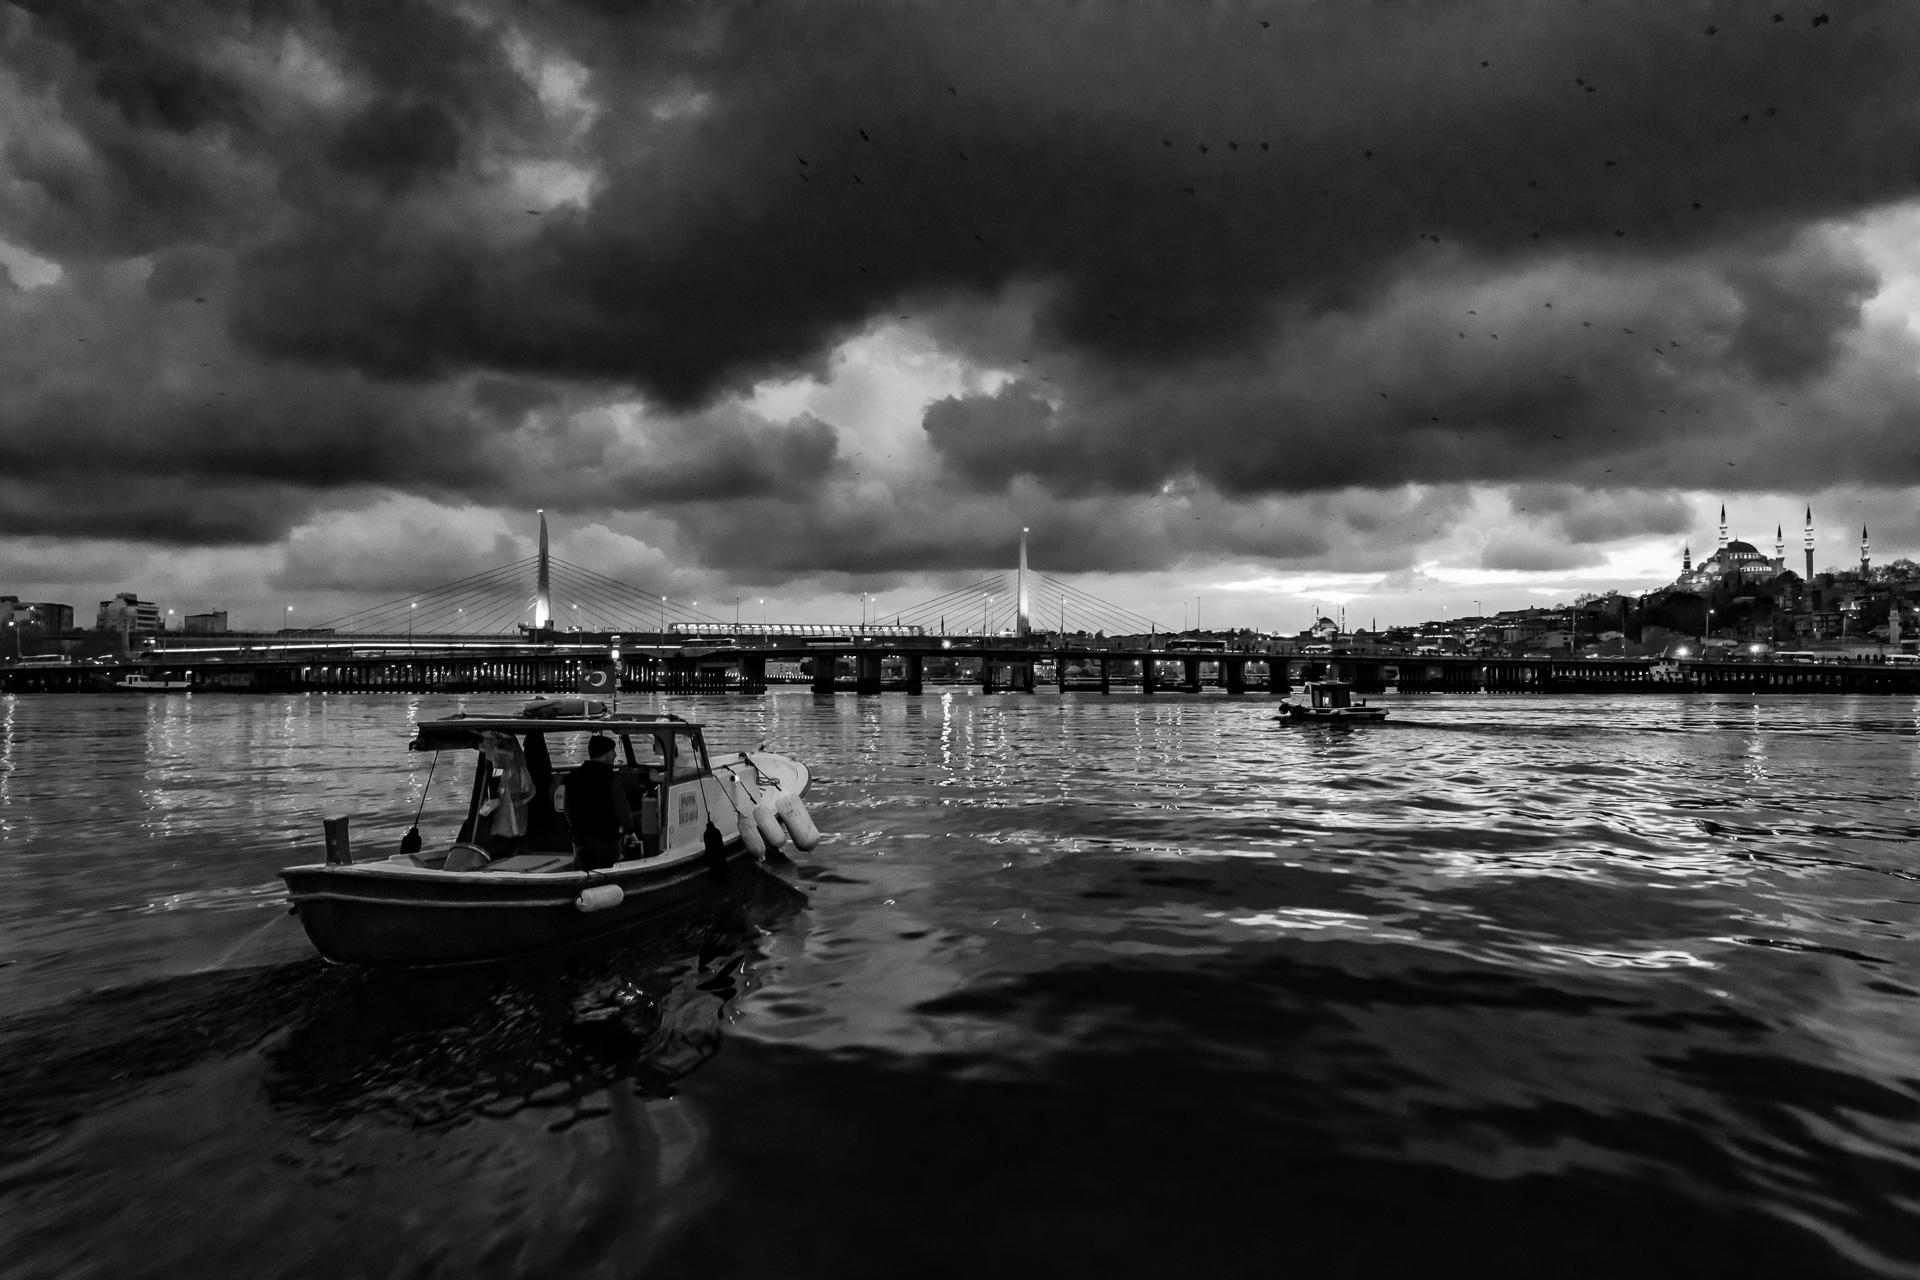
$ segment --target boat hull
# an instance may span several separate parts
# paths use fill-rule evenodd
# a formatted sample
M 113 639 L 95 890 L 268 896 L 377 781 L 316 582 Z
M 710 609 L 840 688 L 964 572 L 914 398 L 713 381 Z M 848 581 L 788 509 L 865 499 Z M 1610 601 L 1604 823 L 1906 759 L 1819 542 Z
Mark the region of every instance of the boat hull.
M 327 959 L 340 963 L 376 967 L 418 967 L 469 964 L 546 951 L 635 929 L 681 910 L 717 892 L 719 876 L 702 856 L 623 864 L 597 872 L 501 873 L 397 872 L 382 866 L 317 864 L 283 869 L 293 909 L 313 944 Z M 585 912 L 578 904 L 584 889 L 618 884 L 623 896 L 617 905 Z M 753 859 L 737 840 L 727 850 L 728 871 Z
M 1384 709 L 1362 707 L 1330 708 L 1320 708 L 1283 704 L 1283 709 L 1288 720 L 1303 722 L 1378 722 L 1387 718 L 1388 712 Z

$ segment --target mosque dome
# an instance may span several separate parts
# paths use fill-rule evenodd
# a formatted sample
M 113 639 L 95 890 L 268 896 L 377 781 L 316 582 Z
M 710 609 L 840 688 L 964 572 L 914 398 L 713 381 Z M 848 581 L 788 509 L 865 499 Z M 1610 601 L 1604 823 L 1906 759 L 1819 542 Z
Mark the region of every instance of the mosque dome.
M 1724 552 L 1738 555 L 1747 555 L 1758 556 L 1762 554 L 1751 544 L 1741 540 L 1733 540 L 1726 544 Z

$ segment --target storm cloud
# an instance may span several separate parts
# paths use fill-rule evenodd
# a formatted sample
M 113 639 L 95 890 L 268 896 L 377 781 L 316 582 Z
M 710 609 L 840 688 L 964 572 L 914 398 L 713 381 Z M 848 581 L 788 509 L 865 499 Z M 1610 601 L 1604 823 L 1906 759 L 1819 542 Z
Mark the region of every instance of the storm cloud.
M 271 547 L 290 581 L 319 581 L 313 531 L 396 494 L 450 511 L 547 509 L 729 580 L 831 580 L 835 574 L 960 574 L 1003 563 L 1008 529 L 1033 527 L 1062 571 L 1156 573 L 1204 563 L 1408 571 L 1416 541 L 1447 538 L 1487 509 L 1468 493 L 1509 492 L 1528 529 L 1466 531 L 1457 553 L 1487 569 L 1540 571 L 1593 565 L 1612 541 L 1692 528 L 1685 492 L 1784 492 L 1920 485 L 1920 345 L 1903 315 L 1875 307 L 1891 287 L 1873 235 L 1917 199 L 1920 12 L 1899 3 L 1732 10 L 1660 5 L 800 6 L 85 4 L 42 0 L 0 15 L 0 538 L 98 536 L 173 547 Z M 847 393 L 847 352 L 884 339 L 896 382 Z

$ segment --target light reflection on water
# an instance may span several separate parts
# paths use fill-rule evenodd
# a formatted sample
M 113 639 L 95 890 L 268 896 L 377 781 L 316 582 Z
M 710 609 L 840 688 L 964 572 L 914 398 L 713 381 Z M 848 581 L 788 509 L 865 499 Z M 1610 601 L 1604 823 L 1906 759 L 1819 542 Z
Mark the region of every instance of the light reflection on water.
M 1312 1224 L 1361 1186 L 1465 1249 L 1515 1234 L 1482 1272 L 1635 1222 L 1715 1224 L 1724 1262 L 1915 1275 L 1920 1154 L 1920 883 L 1916 707 L 1908 699 L 1387 697 L 1395 718 L 1375 727 L 1283 726 L 1264 697 L 986 696 L 960 689 L 921 697 L 684 699 L 718 751 L 770 745 L 817 769 L 809 803 L 827 841 L 682 937 L 564 965 L 472 979 L 368 981 L 318 965 L 283 907 L 277 867 L 317 857 L 321 817 L 351 812 L 359 849 L 394 846 L 423 800 L 429 840 L 465 804 L 469 774 L 404 750 L 413 720 L 491 701 L 448 697 L 0 698 L 0 1119 L 36 1136 L 0 1179 L 23 1227 L 0 1251 L 86 1274 L 141 1270 L 142 1198 L 221 1208 L 224 1226 L 168 1255 L 169 1265 L 256 1265 L 269 1237 L 289 1231 L 305 1250 L 285 1274 L 349 1270 L 377 1244 L 391 1267 L 620 1273 L 636 1261 L 825 1275 L 910 1246 L 906 1225 L 822 1243 L 801 1205 L 888 1205 L 930 1151 L 946 1176 L 1008 1184 L 1007 1144 L 1049 1177 L 1024 1232 L 1070 1245 L 1118 1274 L 1191 1266 L 1191 1233 L 1159 1253 L 1125 1206 L 1151 1184 L 1201 1226 L 1238 1203 L 1222 1171 L 1257 1153 Z M 937 1200 L 900 1213 L 990 1265 L 976 1222 Z M 1411 1232 L 1346 1242 L 1375 1271 L 1423 1261 Z M 1671 1274 L 1691 1256 L 1667 1238 L 1643 1262 Z M 1269 1217 L 1257 1206 L 1211 1225 L 1228 1240 Z M 723 1205 L 754 1205 L 754 1238 L 726 1231 Z M 762 1258 L 760 1240 L 804 1237 L 807 1250 Z M 402 1186 L 427 1219 L 376 1202 Z M 1298 1258 L 1332 1239 L 1300 1227 Z M 628 1199 L 598 1184 L 618 1168 Z

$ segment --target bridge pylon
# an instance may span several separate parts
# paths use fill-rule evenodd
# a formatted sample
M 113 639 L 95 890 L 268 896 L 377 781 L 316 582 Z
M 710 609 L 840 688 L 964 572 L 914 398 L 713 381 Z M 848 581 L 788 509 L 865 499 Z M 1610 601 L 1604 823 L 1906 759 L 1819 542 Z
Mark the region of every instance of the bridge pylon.
M 534 627 L 538 629 L 546 629 L 552 624 L 549 536 L 543 508 L 538 513 L 539 526 Z
M 1025 637 L 1031 634 L 1030 613 L 1030 603 L 1027 579 L 1027 537 L 1029 530 L 1023 526 L 1020 542 L 1017 586 L 1015 631 L 1018 636 Z

